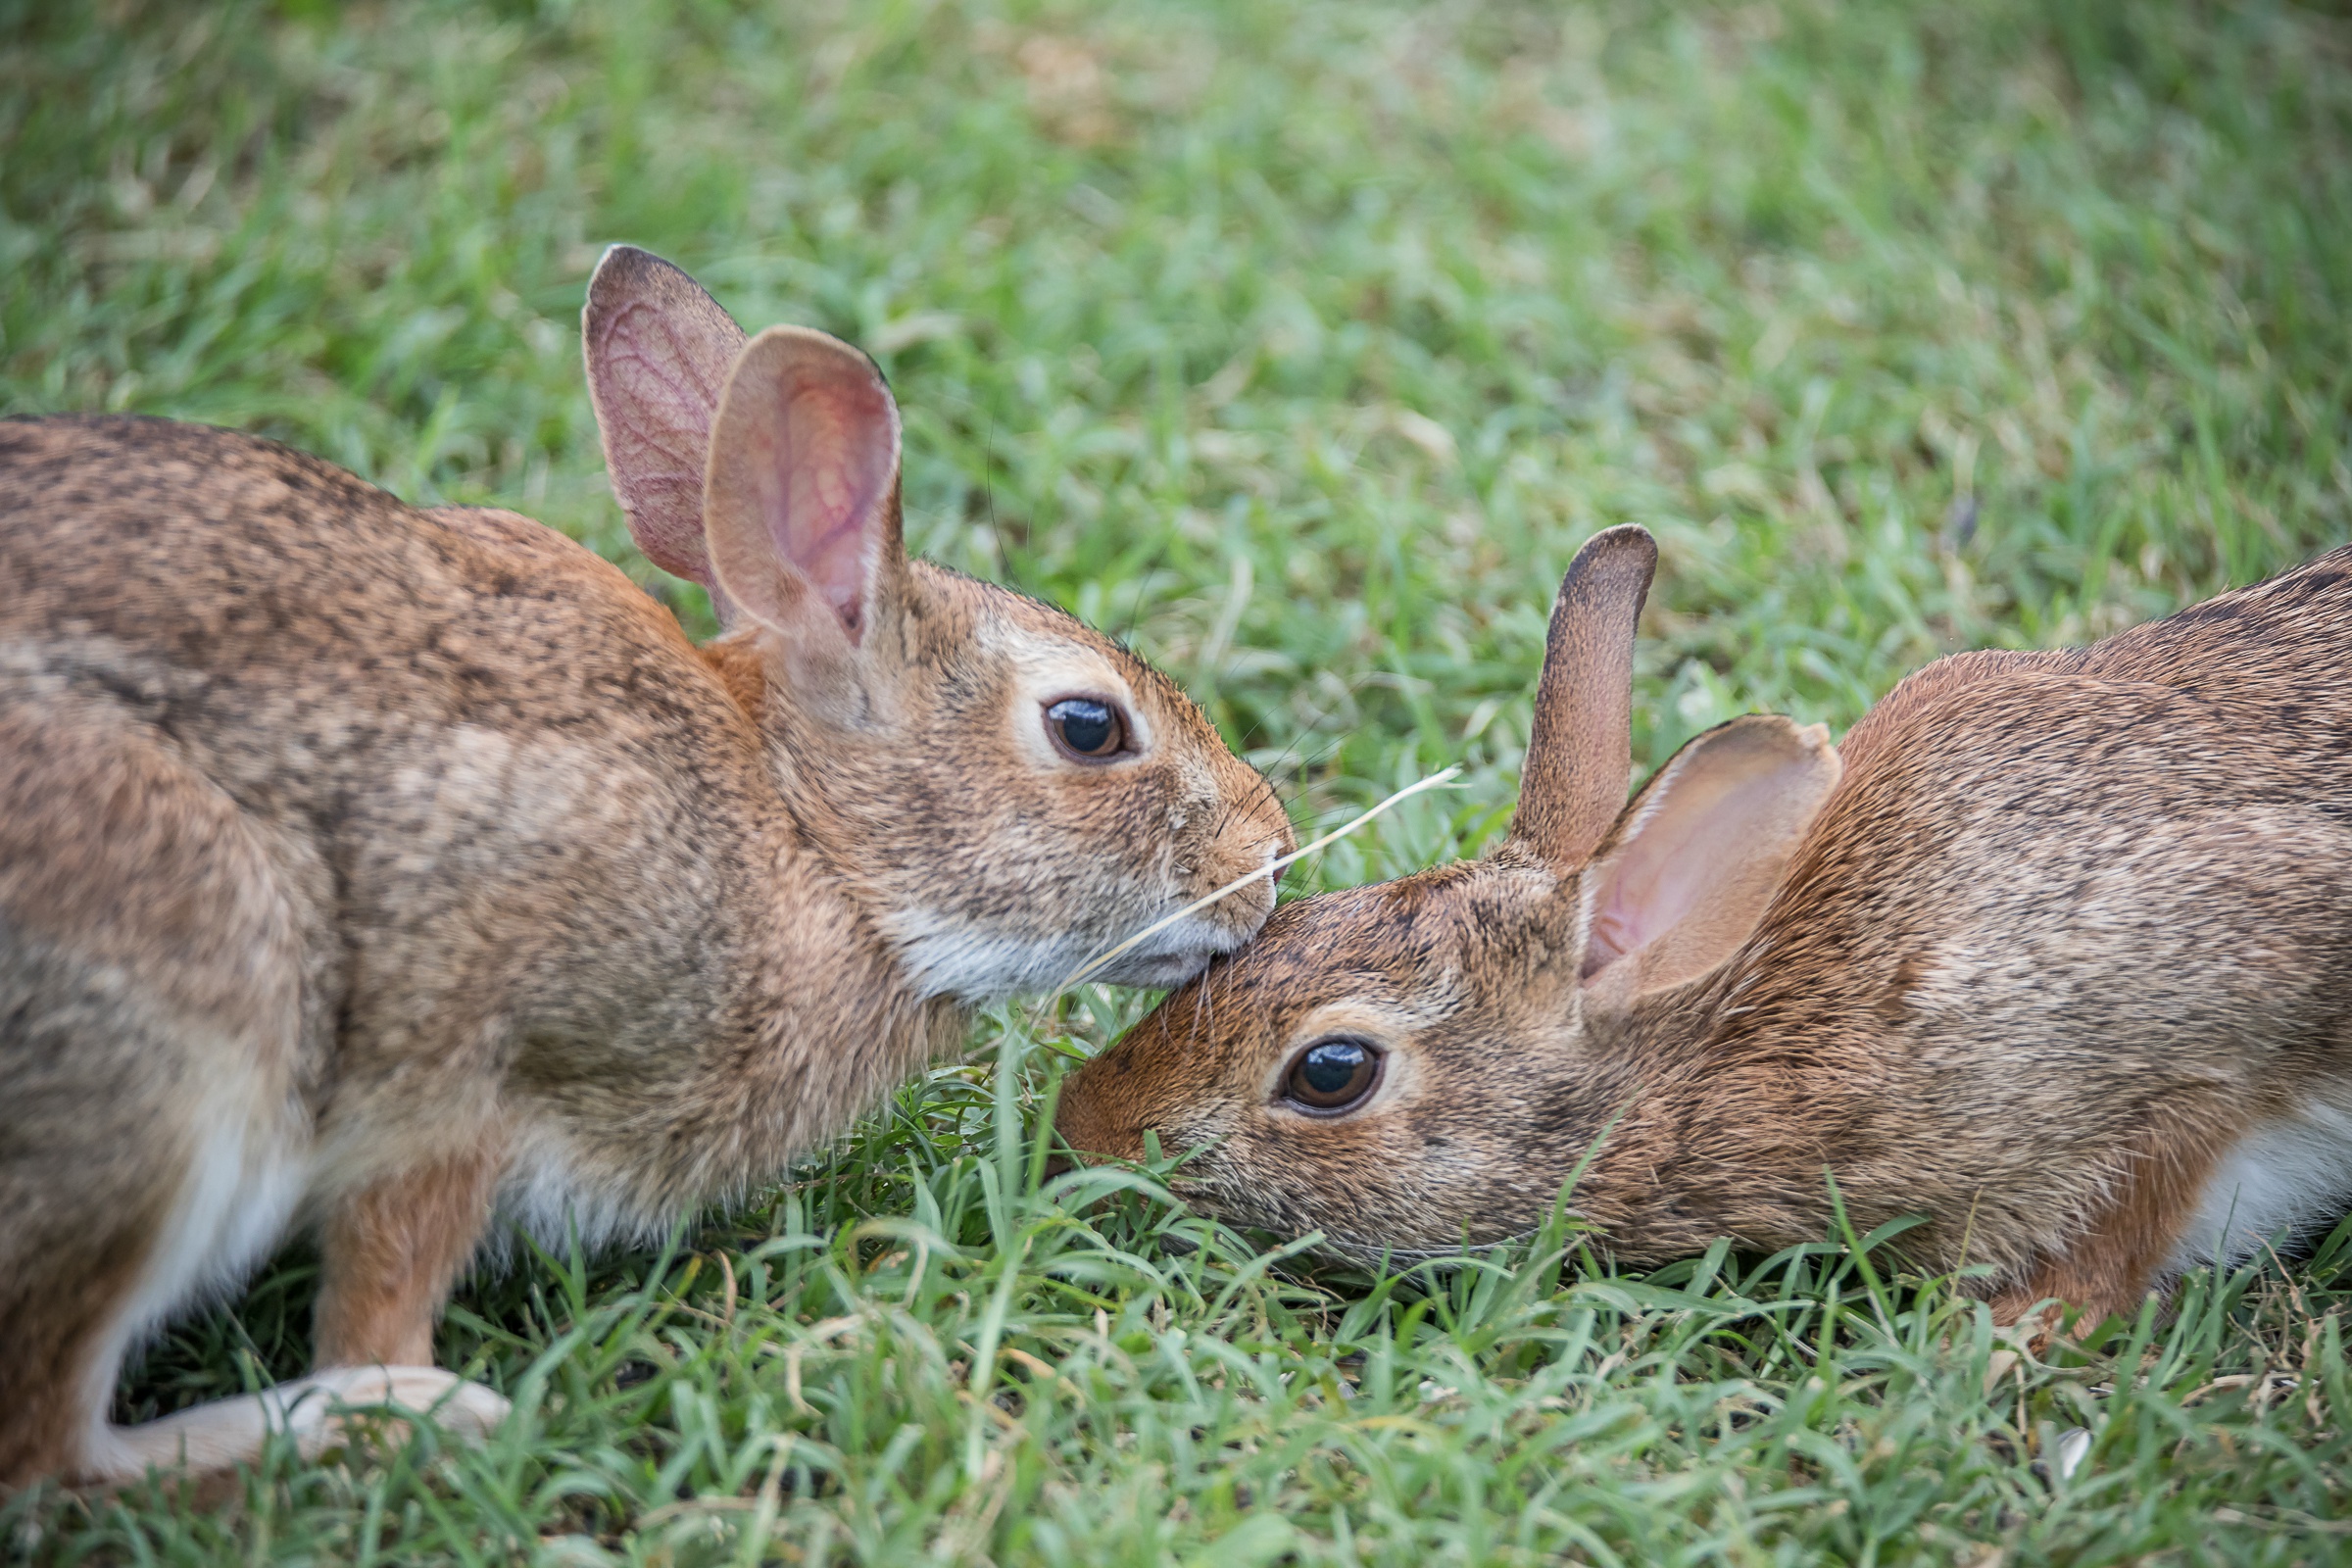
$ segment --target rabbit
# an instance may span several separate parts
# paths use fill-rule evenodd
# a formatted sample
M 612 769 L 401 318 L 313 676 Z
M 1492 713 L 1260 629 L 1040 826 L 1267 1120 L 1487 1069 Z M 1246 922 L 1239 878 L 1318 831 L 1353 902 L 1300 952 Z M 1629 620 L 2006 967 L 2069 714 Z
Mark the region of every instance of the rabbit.
M 435 1313 L 487 1236 L 637 1240 L 770 1178 L 902 1077 L 955 1046 L 974 1004 L 1058 982 L 1093 955 L 1221 884 L 1263 870 L 1295 841 L 1279 799 L 1168 679 L 1061 611 L 904 555 L 898 409 L 874 365 L 833 337 L 793 325 L 747 336 L 685 273 L 642 250 L 614 247 L 595 270 L 583 318 L 588 377 L 612 485 L 648 557 L 710 589 L 725 629 L 704 648 L 615 567 L 537 522 L 500 510 L 414 509 L 311 457 L 228 430 L 129 417 L 0 421 L 0 1480 L 110 1484 L 164 1466 L 246 1460 L 277 1427 L 313 1452 L 338 1439 L 337 1404 L 393 1402 L 473 1432 L 501 1419 L 498 1396 L 431 1366 Z M 109 1424 L 124 1351 L 175 1315 L 222 1297 L 297 1228 L 318 1240 L 317 1377 L 135 1427 Z M 1139 945 L 1097 977 L 1143 987 L 1174 984 L 1254 933 L 1274 904 L 1271 876 Z
M 2076 651 L 1962 653 L 1916 671 L 1834 747 L 1825 729 L 1771 715 L 1741 716 L 1690 740 L 1627 803 L 1635 629 L 1657 556 L 1645 532 L 1621 526 L 1592 538 L 1567 574 L 1552 617 L 1517 810 L 1505 839 L 1483 858 L 1283 905 L 1250 948 L 1213 963 L 1064 1085 L 1056 1129 L 1076 1152 L 1135 1159 L 1154 1132 L 1180 1190 L 1234 1222 L 1324 1237 L 1327 1250 L 1357 1260 L 1428 1258 L 1531 1233 L 1588 1155 L 1565 1202 L 1626 1262 L 1658 1265 L 1724 1238 L 1759 1251 L 1821 1239 L 1835 1227 L 1829 1170 L 1856 1234 L 1916 1214 L 1906 1253 L 1988 1298 L 1995 1321 L 2040 1337 L 2136 1309 L 2184 1271 L 2337 1218 L 2352 1199 L 2352 550 Z

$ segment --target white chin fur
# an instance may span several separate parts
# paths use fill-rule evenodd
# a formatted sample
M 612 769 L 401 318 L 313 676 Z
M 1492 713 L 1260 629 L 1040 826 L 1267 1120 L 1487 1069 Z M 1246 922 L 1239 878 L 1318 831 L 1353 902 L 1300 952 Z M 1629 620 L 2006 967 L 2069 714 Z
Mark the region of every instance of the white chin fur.
M 973 1006 L 1020 994 L 1051 992 L 1097 956 L 1100 950 L 1081 938 L 1045 942 L 976 932 L 936 910 L 903 912 L 892 923 L 901 958 L 917 988 L 927 995 L 948 995 Z M 1198 974 L 1212 957 L 1235 950 L 1241 940 L 1229 930 L 1191 915 L 1085 975 L 1087 981 L 1161 989 L 1178 985 Z

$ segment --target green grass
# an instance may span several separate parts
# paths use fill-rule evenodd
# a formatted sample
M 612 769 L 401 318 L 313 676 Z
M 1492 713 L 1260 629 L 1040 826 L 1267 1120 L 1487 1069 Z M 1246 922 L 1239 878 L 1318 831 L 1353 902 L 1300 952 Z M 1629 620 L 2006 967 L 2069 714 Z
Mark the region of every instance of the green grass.
M 1638 748 L 1652 762 L 1700 726 L 1754 707 L 1847 724 L 1906 670 L 1949 648 L 2080 642 L 2352 537 L 2352 23 L 2294 7 L 1961 0 L 1709 6 L 924 0 L 224 7 L 0 0 L 0 412 L 132 408 L 264 430 L 411 496 L 513 505 L 593 543 L 706 625 L 707 610 L 632 556 L 604 482 L 577 359 L 575 314 L 598 248 L 627 238 L 688 266 L 746 322 L 810 321 L 872 349 L 907 409 L 909 535 L 923 552 L 1070 605 L 1175 672 L 1316 824 L 1457 760 L 1468 788 L 1413 802 L 1295 882 L 1343 885 L 1476 849 L 1508 811 L 1551 587 L 1582 537 L 1639 520 L 1665 549 L 1641 661 Z M 787 1187 L 655 1256 L 536 1260 L 462 1292 L 441 1350 L 515 1396 L 519 1415 L 490 1448 L 307 1469 L 275 1457 L 223 1509 L 34 1494 L 0 1505 L 0 1542 L 41 1561 L 1312 1563 L 2325 1562 L 2352 1555 L 2350 1233 L 2302 1262 L 2191 1283 L 2174 1319 L 2147 1318 L 2052 1364 L 2002 1361 L 1980 1307 L 1843 1247 L 1618 1277 L 1562 1238 L 1442 1277 L 1334 1275 L 1181 1213 L 1137 1175 L 1042 1184 L 1036 1125 L 1054 1074 L 1137 1014 L 1141 999 L 1093 992 L 981 1021 L 970 1065 L 917 1083 Z M 311 1270 L 291 1254 L 233 1308 L 178 1331 L 131 1380 L 125 1415 L 170 1408 L 302 1366 Z M 2058 1435 L 2081 1428 L 2089 1454 L 2064 1476 Z

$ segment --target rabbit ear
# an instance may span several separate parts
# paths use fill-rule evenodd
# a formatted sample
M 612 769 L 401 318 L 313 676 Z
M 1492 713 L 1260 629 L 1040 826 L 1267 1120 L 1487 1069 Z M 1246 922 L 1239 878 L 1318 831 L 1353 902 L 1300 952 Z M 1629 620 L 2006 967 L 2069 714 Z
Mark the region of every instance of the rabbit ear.
M 821 331 L 779 325 L 762 332 L 744 349 L 730 375 L 713 426 L 703 509 L 711 563 L 725 591 L 753 617 L 775 628 L 859 643 L 879 586 L 896 581 L 904 566 L 899 495 L 900 416 L 880 371 L 863 355 Z
M 642 249 L 617 244 L 607 251 L 590 281 L 583 317 L 583 343 L 591 397 L 610 478 L 640 551 L 661 568 L 705 586 L 722 624 L 736 618 L 711 567 L 703 526 L 704 484 L 711 426 L 731 368 L 747 336 L 722 308 L 682 270 Z
M 1586 938 L 1583 971 L 1586 984 L 1628 998 L 1697 977 L 1729 957 L 1753 929 L 1842 769 L 1824 725 L 1800 726 L 1784 716 L 1764 714 L 1739 718 L 1693 739 L 1645 786 L 1611 843 L 1585 873 Z
M 1638 525 L 1621 525 L 1596 534 L 1581 549 L 1565 575 L 1551 618 L 1512 836 L 1529 844 L 1547 864 L 1562 872 L 1576 870 L 1589 858 L 1622 809 L 1632 769 L 1630 719 L 1635 630 L 1658 558 L 1654 539 Z

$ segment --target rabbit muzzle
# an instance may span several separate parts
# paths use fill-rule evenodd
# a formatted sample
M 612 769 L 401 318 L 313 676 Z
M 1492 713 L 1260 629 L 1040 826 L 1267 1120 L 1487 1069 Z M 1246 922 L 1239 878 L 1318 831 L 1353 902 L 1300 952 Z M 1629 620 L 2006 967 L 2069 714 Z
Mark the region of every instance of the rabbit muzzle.
M 1248 938 L 1250 931 L 1197 914 L 1185 917 L 1097 968 L 1087 971 L 1087 980 L 1148 988 L 1174 989 L 1200 973 L 1213 958 L 1236 951 Z
M 1210 893 L 1225 891 L 1215 903 L 1183 913 L 1156 931 L 1147 924 L 1148 936 L 1086 974 L 1089 979 L 1141 987 L 1172 989 L 1199 975 L 1212 959 L 1238 951 L 1263 924 L 1276 903 L 1273 863 L 1287 847 L 1282 840 L 1268 839 L 1258 848 L 1256 872 L 1244 871 L 1231 882 L 1212 887 L 1200 894 L 1180 894 L 1171 899 L 1172 914 Z

